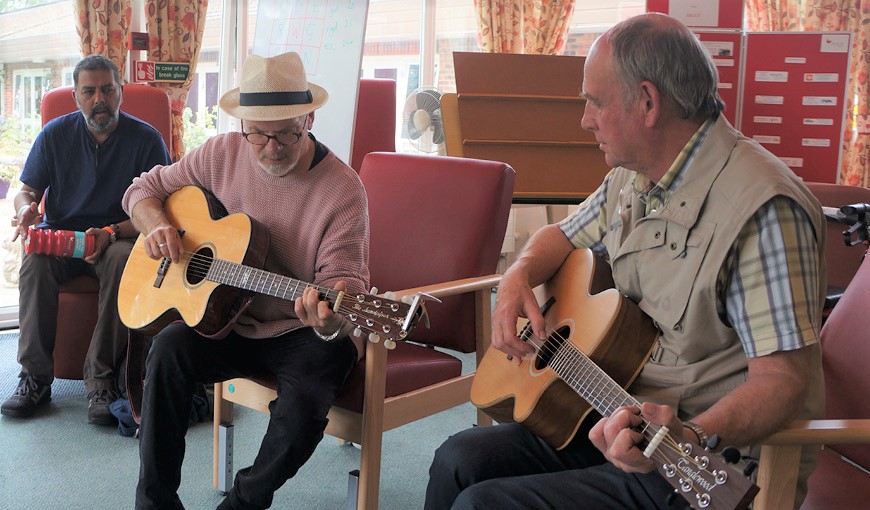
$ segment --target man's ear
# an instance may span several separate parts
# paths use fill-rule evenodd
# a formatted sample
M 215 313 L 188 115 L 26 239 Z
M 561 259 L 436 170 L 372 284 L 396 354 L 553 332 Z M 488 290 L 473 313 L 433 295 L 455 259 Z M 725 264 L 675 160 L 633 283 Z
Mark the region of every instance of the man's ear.
M 641 82 L 640 87 L 640 96 L 639 98 L 640 108 L 644 115 L 646 127 L 654 127 L 659 120 L 662 113 L 662 99 L 657 87 L 651 82 L 646 80 Z

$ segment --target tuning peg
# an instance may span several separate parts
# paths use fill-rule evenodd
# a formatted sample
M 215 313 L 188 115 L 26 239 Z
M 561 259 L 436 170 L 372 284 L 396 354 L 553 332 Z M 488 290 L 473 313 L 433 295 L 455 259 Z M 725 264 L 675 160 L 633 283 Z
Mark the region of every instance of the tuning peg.
M 373 295 L 377 295 L 378 293 L 378 288 L 376 287 L 372 287 L 369 293 L 369 294 Z
M 755 470 L 758 466 L 757 462 L 753 460 L 749 460 L 744 468 L 743 472 L 746 477 L 750 477 Z
M 415 296 L 410 295 L 406 295 L 402 297 L 402 302 L 406 304 L 412 304 L 415 298 Z
M 389 350 L 393 350 L 396 346 L 396 342 L 391 339 L 388 339 L 384 341 L 384 347 Z
M 359 338 L 362 334 L 362 329 L 358 326 L 353 329 L 352 333 L 354 337 Z
M 723 449 L 721 454 L 725 461 L 731 464 L 736 464 L 740 460 L 741 456 L 740 452 L 737 448 L 729 446 Z
M 383 297 L 387 299 L 394 300 L 395 300 L 396 296 L 395 292 L 391 291 L 386 291 L 388 292 L 385 292 Z
M 708 439 L 706 448 L 711 451 L 715 451 L 718 447 L 722 439 L 716 434 L 711 435 Z
M 377 333 L 371 332 L 368 336 L 368 340 L 372 343 L 377 343 L 380 341 L 380 337 Z

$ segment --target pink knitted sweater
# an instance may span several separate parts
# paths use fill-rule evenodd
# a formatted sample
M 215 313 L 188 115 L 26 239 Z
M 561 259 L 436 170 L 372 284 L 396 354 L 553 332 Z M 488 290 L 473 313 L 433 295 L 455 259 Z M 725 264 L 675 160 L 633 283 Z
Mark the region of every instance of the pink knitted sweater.
M 369 283 L 368 257 L 369 251 L 369 231 L 366 194 L 357 174 L 330 151 L 322 161 L 305 172 L 295 172 L 283 177 L 270 176 L 258 166 L 251 147 L 237 131 L 213 137 L 176 163 L 169 166 L 158 166 L 136 178 L 123 197 L 122 206 L 129 215 L 137 202 L 147 197 L 165 198 L 185 185 L 196 185 L 211 191 L 231 214 L 241 212 L 265 225 L 270 233 L 270 247 L 264 270 L 332 289 L 337 281 L 345 281 L 349 292 L 367 292 Z M 234 327 L 235 332 L 250 338 L 267 338 L 302 326 L 293 311 L 293 302 L 259 294 Z

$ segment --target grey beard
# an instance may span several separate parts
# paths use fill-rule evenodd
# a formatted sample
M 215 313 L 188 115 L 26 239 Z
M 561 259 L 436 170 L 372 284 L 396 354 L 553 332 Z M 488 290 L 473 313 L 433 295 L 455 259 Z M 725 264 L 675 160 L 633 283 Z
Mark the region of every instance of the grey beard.
M 118 117 L 117 113 L 109 119 L 106 123 L 102 124 L 98 123 L 94 118 L 94 116 L 86 117 L 86 121 L 89 127 L 94 131 L 98 133 L 103 133 L 108 131 L 114 128 L 118 121 Z

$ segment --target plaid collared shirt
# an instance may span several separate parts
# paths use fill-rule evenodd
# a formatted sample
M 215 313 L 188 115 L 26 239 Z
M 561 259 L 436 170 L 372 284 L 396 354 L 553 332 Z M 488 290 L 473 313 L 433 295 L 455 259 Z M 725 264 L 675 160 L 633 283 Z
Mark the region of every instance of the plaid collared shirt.
M 762 205 L 744 226 L 731 248 L 719 272 L 717 286 L 717 308 L 722 321 L 734 328 L 748 357 L 757 357 L 777 351 L 793 350 L 817 342 L 820 329 L 818 275 L 819 263 L 812 223 L 804 210 L 795 201 L 778 195 Z M 638 172 L 632 182 L 633 189 L 646 204 L 645 215 L 655 214 L 680 184 L 715 119 L 711 119 L 704 123 L 687 143 L 663 177 L 656 184 Z M 603 213 L 610 181 L 609 177 L 574 213 L 560 223 L 561 229 L 576 247 L 587 247 L 603 255 L 607 250 L 601 241 L 607 232 L 607 219 Z

